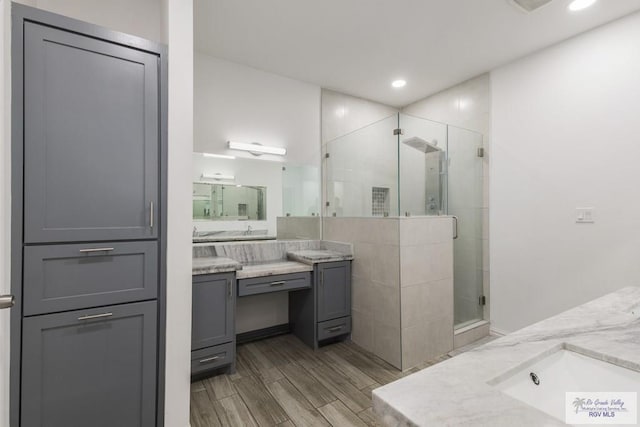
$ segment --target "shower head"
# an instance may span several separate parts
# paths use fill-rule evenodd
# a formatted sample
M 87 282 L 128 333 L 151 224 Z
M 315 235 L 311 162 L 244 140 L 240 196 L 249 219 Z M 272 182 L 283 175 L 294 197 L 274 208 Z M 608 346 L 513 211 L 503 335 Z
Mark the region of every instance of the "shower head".
M 437 141 L 433 139 L 433 142 L 429 142 L 421 138 L 417 137 L 412 137 L 403 140 L 402 143 L 403 143 L 422 152 L 426 154 L 434 152 L 442 151 L 442 149 L 437 146 Z

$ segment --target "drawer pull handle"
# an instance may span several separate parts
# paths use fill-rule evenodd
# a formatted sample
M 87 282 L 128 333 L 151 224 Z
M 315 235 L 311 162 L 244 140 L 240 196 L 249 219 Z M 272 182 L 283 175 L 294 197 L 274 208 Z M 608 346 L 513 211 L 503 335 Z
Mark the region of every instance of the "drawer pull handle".
M 79 317 L 78 318 L 79 321 L 89 320 L 93 319 L 104 318 L 113 316 L 113 313 L 109 312 L 107 313 L 105 313 L 93 315 L 87 315 Z
M 270 283 L 270 286 L 281 286 L 286 284 L 286 281 L 275 281 Z
M 80 249 L 79 251 L 80 253 L 84 253 L 103 252 L 107 252 L 112 251 L 115 249 L 112 247 L 104 247 L 102 248 L 98 248 Z
M 214 361 L 221 358 L 224 358 L 224 356 L 218 356 L 220 355 L 216 356 L 215 356 L 203 359 L 198 362 L 201 364 L 202 364 Z
M 327 328 L 328 333 L 329 332 L 336 332 L 342 329 L 344 327 L 342 326 L 335 326 L 337 327 Z

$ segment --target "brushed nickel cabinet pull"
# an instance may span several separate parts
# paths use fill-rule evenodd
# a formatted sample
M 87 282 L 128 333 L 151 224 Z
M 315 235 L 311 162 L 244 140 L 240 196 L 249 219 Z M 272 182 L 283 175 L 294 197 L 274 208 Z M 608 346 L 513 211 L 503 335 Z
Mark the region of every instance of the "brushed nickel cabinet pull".
M 154 202 L 152 201 L 150 201 L 150 228 L 152 228 L 153 230 L 154 224 Z
M 272 282 L 271 281 L 270 286 L 281 286 L 286 284 L 286 281 L 274 281 L 276 282 Z
M 80 249 L 79 252 L 82 253 L 104 252 L 106 252 L 113 251 L 115 249 L 112 247 L 104 247 L 102 248 L 96 248 Z
M 0 309 L 7 309 L 13 307 L 15 304 L 15 299 L 14 295 L 0 295 Z
M 202 364 L 214 361 L 221 358 L 225 358 L 222 356 L 214 356 L 212 357 L 206 358 L 199 361 L 200 364 Z
M 335 326 L 337 327 L 328 328 L 327 331 L 330 332 L 335 332 L 340 330 L 344 327 L 342 326 Z
M 232 297 L 232 281 L 229 279 L 227 279 L 228 295 L 228 297 Z
M 93 319 L 104 318 L 113 316 L 113 313 L 109 312 L 107 313 L 105 313 L 93 315 L 87 315 L 79 317 L 78 318 L 79 321 L 89 320 Z

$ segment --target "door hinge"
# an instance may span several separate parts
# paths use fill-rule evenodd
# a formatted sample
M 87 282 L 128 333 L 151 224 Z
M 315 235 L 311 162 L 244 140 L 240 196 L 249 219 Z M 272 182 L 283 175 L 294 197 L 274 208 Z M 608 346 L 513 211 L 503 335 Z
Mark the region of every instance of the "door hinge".
M 477 157 L 481 157 L 480 158 L 484 157 L 484 149 L 483 147 L 479 147 L 477 150 Z
M 331 206 L 330 205 L 330 203 L 328 200 L 325 205 L 327 207 Z
M 393 130 L 393 134 L 394 136 L 398 135 L 402 135 L 404 134 L 402 129 L 401 128 L 397 128 Z
M 325 153 L 325 156 L 323 156 L 327 159 L 330 158 L 330 153 Z
M 482 295 L 479 298 L 479 305 L 481 306 L 485 306 L 486 304 L 486 296 Z

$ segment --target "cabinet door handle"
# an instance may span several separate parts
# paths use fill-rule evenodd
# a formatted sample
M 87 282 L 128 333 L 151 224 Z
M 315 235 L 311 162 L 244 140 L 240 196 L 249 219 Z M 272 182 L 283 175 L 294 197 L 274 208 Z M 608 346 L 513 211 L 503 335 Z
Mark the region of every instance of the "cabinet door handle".
M 154 225 L 154 202 L 152 201 L 150 201 L 150 228 L 153 229 Z
M 320 285 L 323 286 L 324 284 L 324 271 L 321 270 L 320 273 Z
M 232 296 L 232 281 L 229 279 L 227 279 L 228 297 L 231 298 Z
M 82 253 L 102 252 L 107 252 L 112 251 L 115 249 L 112 247 L 104 247 L 100 248 L 94 248 L 80 249 L 79 252 Z
M 220 355 L 216 356 L 215 356 L 203 359 L 198 362 L 201 364 L 202 364 L 214 361 L 221 358 L 225 358 L 222 356 L 218 356 Z
M 93 315 L 87 315 L 79 317 L 78 318 L 77 320 L 82 321 L 94 319 L 110 317 L 113 316 L 113 313 L 109 312 L 107 313 L 105 313 Z
M 337 327 L 328 328 L 327 331 L 330 332 L 336 332 L 342 329 L 344 327 L 342 326 L 335 326 Z
M 270 283 L 270 286 L 281 286 L 286 284 L 286 281 L 275 281 Z

